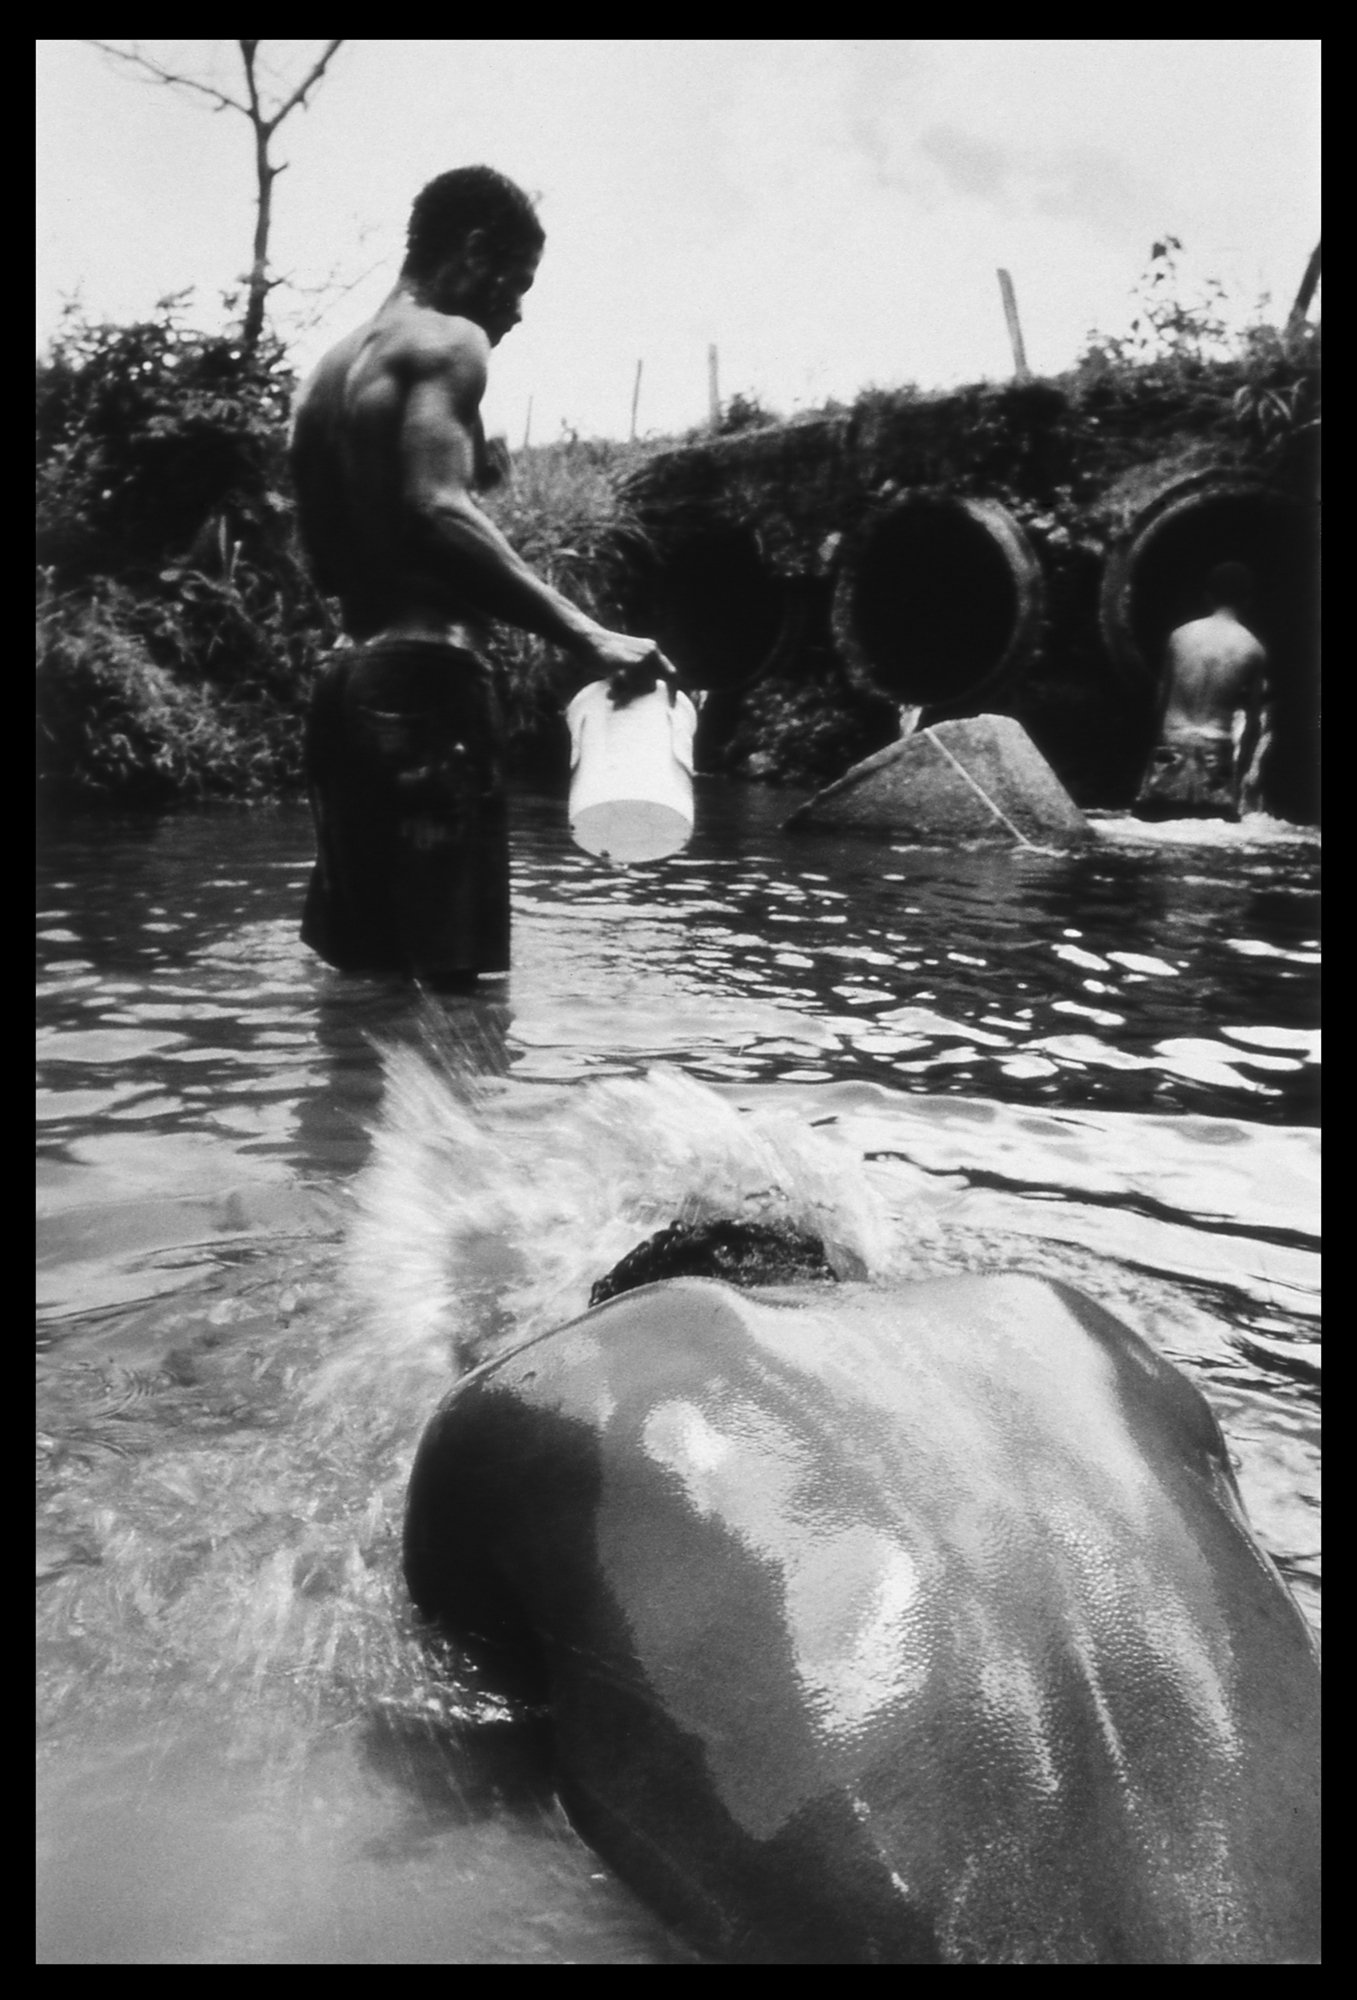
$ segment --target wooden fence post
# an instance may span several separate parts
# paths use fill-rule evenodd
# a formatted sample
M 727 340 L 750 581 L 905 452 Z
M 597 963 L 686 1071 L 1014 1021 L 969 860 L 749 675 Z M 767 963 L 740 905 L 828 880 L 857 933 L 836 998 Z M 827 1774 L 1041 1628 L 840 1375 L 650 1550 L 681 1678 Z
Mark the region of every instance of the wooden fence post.
M 1014 289 L 1009 271 L 1001 268 L 997 272 L 1013 354 L 1015 378 L 1021 381 L 1030 380 L 1030 375 L 1020 325 Z
M 1319 283 L 1321 263 L 1321 244 L 1317 244 L 1310 258 L 1300 287 L 1288 318 L 1287 331 L 1293 331 L 1303 324 L 1315 291 Z

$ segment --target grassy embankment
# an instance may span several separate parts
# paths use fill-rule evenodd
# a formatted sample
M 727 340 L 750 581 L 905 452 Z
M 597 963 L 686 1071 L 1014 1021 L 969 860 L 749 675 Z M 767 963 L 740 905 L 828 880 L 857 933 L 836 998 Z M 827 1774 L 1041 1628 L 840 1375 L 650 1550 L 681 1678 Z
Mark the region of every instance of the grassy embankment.
M 44 801 L 151 806 L 214 798 L 257 800 L 284 795 L 300 786 L 302 724 L 316 672 L 338 632 L 334 606 L 315 592 L 299 555 L 286 463 L 287 416 L 296 380 L 276 342 L 247 357 L 231 337 L 195 334 L 171 300 L 149 321 L 125 327 L 86 324 L 74 317 L 37 371 L 37 702 L 39 795 Z M 571 441 L 518 454 L 513 480 L 486 504 L 535 568 L 605 622 L 614 619 L 615 553 L 630 524 L 613 477 L 635 465 L 638 447 Z M 520 768 L 541 769 L 560 754 L 561 727 L 549 649 L 525 635 L 498 628 L 493 651 L 506 696 L 513 755 Z
M 153 320 L 128 327 L 86 325 L 75 318 L 37 372 L 38 558 L 38 763 L 41 795 L 54 800 L 160 806 L 204 798 L 264 799 L 297 789 L 302 723 L 316 670 L 336 632 L 334 607 L 314 592 L 299 558 L 286 467 L 287 414 L 295 381 L 276 342 L 247 358 L 232 338 L 188 331 L 174 301 Z M 1196 409 L 1204 431 L 1225 426 L 1275 456 L 1315 423 L 1318 332 L 1257 328 L 1227 356 L 1207 352 L 1209 329 L 1184 314 L 1152 330 L 1156 344 L 1099 341 L 1059 385 L 1069 423 L 1150 420 L 1166 396 Z M 516 454 L 513 480 L 485 502 L 532 566 L 605 623 L 623 623 L 644 538 L 622 484 L 646 459 L 692 435 L 635 445 L 573 439 Z M 706 729 L 711 760 L 776 780 L 833 776 L 883 725 L 827 661 L 760 687 L 719 730 Z M 517 768 L 541 777 L 563 768 L 559 667 L 542 641 L 500 626 L 494 639 Z M 870 424 L 925 398 L 911 389 L 865 392 L 850 414 Z M 754 428 L 773 420 L 746 399 L 733 399 L 724 429 Z M 1000 392 L 965 392 L 984 421 Z

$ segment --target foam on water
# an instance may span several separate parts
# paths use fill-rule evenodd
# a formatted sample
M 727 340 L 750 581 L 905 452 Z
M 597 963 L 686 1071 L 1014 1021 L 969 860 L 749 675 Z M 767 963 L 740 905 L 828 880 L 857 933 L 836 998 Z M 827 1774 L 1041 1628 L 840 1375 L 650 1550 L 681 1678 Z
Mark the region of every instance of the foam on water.
M 746 1110 L 676 1068 L 655 1067 L 641 1077 L 608 1077 L 571 1089 L 547 1091 L 474 1076 L 459 1064 L 457 1051 L 431 1044 L 423 1050 L 395 1046 L 384 1053 L 385 1098 L 369 1164 L 356 1182 L 346 1281 L 359 1325 L 377 1331 L 385 1365 L 433 1381 L 584 1311 L 591 1285 L 643 1237 L 671 1223 L 726 1218 L 785 1222 L 820 1236 L 839 1277 L 890 1277 L 906 1268 L 897 1233 L 857 1154 L 786 1106 Z M 332 1397 L 358 1357 L 337 1355 L 316 1383 L 318 1397 Z
M 820 1235 L 838 1275 L 889 1278 L 905 1268 L 899 1233 L 858 1152 L 789 1103 L 746 1110 L 674 1069 L 567 1088 L 516 1085 L 474 1073 L 444 1028 L 442 1041 L 389 1049 L 371 1160 L 351 1188 L 352 1218 L 343 1247 L 319 1240 L 220 1297 L 187 1293 L 142 1304 L 138 1324 L 117 1324 L 118 1360 L 92 1340 L 87 1364 L 64 1345 L 57 1398 L 49 1396 L 50 1476 L 42 1519 L 44 1573 L 56 1587 L 40 1610 L 44 1700 L 52 1724 L 132 1698 L 142 1712 L 208 1699 L 243 1721 L 304 1710 L 463 1713 L 468 1690 L 436 1687 L 404 1601 L 398 1556 L 405 1481 L 422 1425 L 461 1370 L 585 1310 L 591 1284 L 640 1240 L 675 1219 L 783 1220 Z M 69 1476 L 73 1453 L 91 1468 L 84 1479 Z M 97 1635 L 98 1674 L 85 1635 Z
M 1284 846 L 1319 847 L 1321 835 L 1317 827 L 1293 823 L 1262 812 L 1246 813 L 1239 821 L 1193 816 L 1160 820 L 1144 820 L 1126 812 L 1094 811 L 1088 815 L 1099 839 L 1129 845 L 1239 848 Z

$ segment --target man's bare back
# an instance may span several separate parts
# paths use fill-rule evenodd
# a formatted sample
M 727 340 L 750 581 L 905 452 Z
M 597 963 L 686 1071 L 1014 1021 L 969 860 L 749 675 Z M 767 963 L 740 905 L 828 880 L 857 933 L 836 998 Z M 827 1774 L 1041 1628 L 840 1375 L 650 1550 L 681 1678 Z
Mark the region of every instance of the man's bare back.
M 1269 744 L 1266 650 L 1239 615 L 1249 596 L 1249 577 L 1242 565 L 1231 562 L 1217 565 L 1206 582 L 1211 612 L 1174 629 L 1167 641 L 1158 735 L 1136 803 L 1137 813 L 1146 818 L 1197 816 L 1234 818 L 1261 805 L 1261 769 Z
M 387 634 L 465 637 L 488 617 L 543 635 L 580 662 L 589 677 L 611 676 L 620 700 L 673 675 L 651 640 L 606 630 L 533 572 L 477 503 L 475 494 L 495 482 L 480 415 L 491 351 L 518 322 L 541 255 L 539 243 L 497 244 L 483 228 L 454 232 L 416 265 L 410 257 L 394 292 L 370 322 L 330 350 L 301 392 L 294 420 L 292 462 L 302 538 L 320 586 L 339 598 L 346 630 L 356 640 Z
M 441 545 L 428 509 L 461 514 L 469 538 L 476 534 L 473 493 L 493 484 L 478 408 L 490 343 L 481 329 L 466 318 L 445 316 L 397 293 L 370 322 L 331 349 L 302 391 L 295 418 L 293 461 L 304 541 L 318 583 L 340 599 L 346 631 L 359 640 L 383 631 L 441 636 L 449 625 L 478 627 L 487 612 L 474 573 L 474 555 Z
M 1167 700 L 1161 724 L 1164 741 L 1219 739 L 1235 740 L 1250 710 L 1258 707 L 1267 659 L 1262 645 L 1228 608 L 1223 607 L 1178 628 L 1169 637 L 1166 656 Z

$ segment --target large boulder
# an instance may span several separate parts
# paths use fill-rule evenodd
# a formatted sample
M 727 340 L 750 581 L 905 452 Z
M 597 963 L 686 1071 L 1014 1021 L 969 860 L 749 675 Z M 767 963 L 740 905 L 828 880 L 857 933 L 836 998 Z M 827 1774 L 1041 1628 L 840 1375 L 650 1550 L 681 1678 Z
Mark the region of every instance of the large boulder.
M 1073 845 L 1092 837 L 1090 825 L 1020 724 L 1010 716 L 982 715 L 927 727 L 863 760 L 792 813 L 786 823 L 787 829 L 851 831 L 926 844 L 955 843 Z

